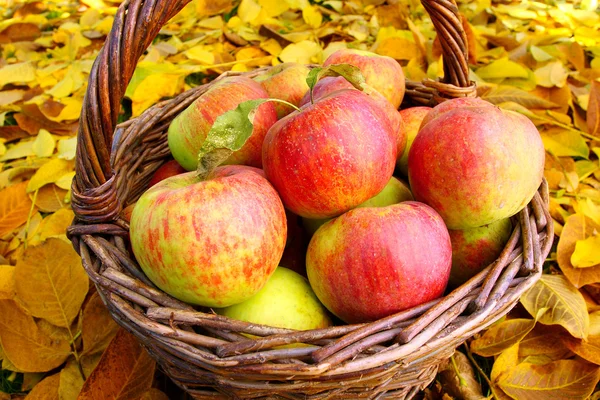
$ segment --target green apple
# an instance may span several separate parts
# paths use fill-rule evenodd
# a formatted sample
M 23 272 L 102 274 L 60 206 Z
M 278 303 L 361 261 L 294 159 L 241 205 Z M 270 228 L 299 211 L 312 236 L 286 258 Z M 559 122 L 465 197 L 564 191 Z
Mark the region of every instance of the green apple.
M 414 200 L 411 192 L 407 184 L 395 177 L 392 177 L 384 188 L 380 193 L 364 202 L 356 207 L 383 207 L 405 201 Z M 316 219 L 302 218 L 302 223 L 308 234 L 312 236 L 320 226 L 331 219 Z
M 246 301 L 215 311 L 233 319 L 276 327 L 300 330 L 306 330 L 323 328 L 333 325 L 326 308 L 319 301 L 308 282 L 305 278 L 295 272 L 283 267 L 278 267 L 263 288 Z

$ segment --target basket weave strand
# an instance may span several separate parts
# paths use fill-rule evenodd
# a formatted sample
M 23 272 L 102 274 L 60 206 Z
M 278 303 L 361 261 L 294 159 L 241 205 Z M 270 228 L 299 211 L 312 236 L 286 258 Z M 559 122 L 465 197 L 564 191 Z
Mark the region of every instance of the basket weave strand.
M 93 67 L 81 116 L 72 204 L 76 218 L 68 233 L 84 267 L 114 319 L 137 337 L 173 381 L 197 399 L 261 398 L 308 399 L 410 399 L 429 384 L 439 368 L 452 354 L 457 346 L 507 313 L 518 301 L 520 296 L 539 279 L 543 262 L 551 247 L 554 235 L 548 208 L 548 190 L 545 180 L 530 204 L 514 217 L 515 229 L 499 258 L 469 281 L 444 297 L 371 323 L 338 326 L 310 331 L 297 331 L 237 321 L 192 307 L 167 295 L 155 287 L 143 273 L 128 248 L 128 223 L 119 214 L 142 194 L 155 170 L 170 156 L 165 133 L 171 120 L 211 87 L 212 82 L 155 105 L 138 117 L 116 126 L 120 103 L 138 60 L 163 25 L 190 0 L 134 0 L 123 2 L 116 15 L 113 28 Z M 433 21 L 443 50 L 445 77 L 443 81 L 407 82 L 406 94 L 414 103 L 434 105 L 448 98 L 476 95 L 475 88 L 468 78 L 466 38 L 456 4 L 447 0 L 422 0 Z M 282 348 L 278 346 L 304 342 L 304 347 Z M 265 69 L 244 74 L 251 78 Z M 227 72 L 217 79 L 239 73 Z

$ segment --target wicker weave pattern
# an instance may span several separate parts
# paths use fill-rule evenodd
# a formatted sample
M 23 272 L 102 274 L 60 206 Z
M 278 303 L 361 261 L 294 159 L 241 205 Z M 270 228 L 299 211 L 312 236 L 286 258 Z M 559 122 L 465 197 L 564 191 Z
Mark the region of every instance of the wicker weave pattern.
M 94 65 L 81 117 L 72 205 L 77 217 L 68 232 L 87 272 L 116 321 L 135 335 L 176 383 L 198 399 L 252 398 L 319 399 L 409 399 L 432 381 L 440 364 L 445 362 L 460 344 L 504 315 L 515 305 L 521 294 L 537 281 L 553 240 L 552 221 L 548 212 L 548 196 L 545 181 L 529 205 L 514 218 L 515 228 L 501 256 L 477 276 L 445 297 L 371 323 L 339 326 L 312 331 L 300 332 L 231 320 L 204 310 L 198 311 L 158 290 L 143 274 L 127 247 L 128 223 L 120 217 L 120 211 L 143 193 L 151 176 L 169 155 L 166 133 L 170 121 L 210 87 L 212 83 L 194 89 L 152 107 L 139 117 L 116 126 L 119 104 L 139 58 L 165 22 L 190 0 L 134 0 L 123 3 L 116 16 L 112 32 Z M 475 95 L 475 88 L 468 80 L 466 40 L 455 4 L 447 0 L 422 0 L 438 31 L 444 53 L 446 82 L 407 83 L 407 95 L 416 103 L 434 105 L 446 98 Z M 308 346 L 282 349 L 277 346 L 301 342 Z M 253 334 L 257 339 L 250 339 L 242 334 Z

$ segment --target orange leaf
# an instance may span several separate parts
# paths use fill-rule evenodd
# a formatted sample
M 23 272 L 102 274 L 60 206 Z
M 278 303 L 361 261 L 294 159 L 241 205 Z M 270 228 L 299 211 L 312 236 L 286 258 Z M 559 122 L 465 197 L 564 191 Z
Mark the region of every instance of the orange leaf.
M 31 209 L 32 203 L 27 194 L 26 189 L 28 182 L 23 182 L 18 184 L 12 185 L 0 191 L 0 237 L 3 237 L 26 222 Z M 35 207 L 32 214 L 36 212 Z
M 83 311 L 83 324 L 82 328 L 83 354 L 92 354 L 96 352 L 103 351 L 113 338 L 118 330 L 118 326 L 112 318 L 97 292 L 95 292 L 90 298 Z
M 122 400 L 139 398 L 152 386 L 155 364 L 146 351 L 137 341 L 134 336 L 121 329 L 117 333 L 102 356 L 100 362 L 86 381 L 78 398 L 80 400 L 102 400 L 107 399 Z
M 55 212 L 64 207 L 65 207 L 66 203 L 64 201 L 66 195 L 68 191 L 60 188 L 54 184 L 48 184 L 40 188 L 37 195 L 35 204 L 41 212 Z
M 68 341 L 48 337 L 40 330 L 31 316 L 26 315 L 13 300 L 0 300 L 0 338 L 3 350 L 8 359 L 20 370 L 24 372 L 46 372 L 59 366 L 66 360 L 70 353 L 70 347 Z
M 592 81 L 587 112 L 587 117 L 588 133 L 592 135 L 600 135 L 600 82 L 594 80 Z
M 522 340 L 533 328 L 535 324 L 535 320 L 531 319 L 509 319 L 491 327 L 480 337 L 471 342 L 471 351 L 482 356 L 487 357 L 499 354 L 506 349 Z
M 59 400 L 58 390 L 60 379 L 60 374 L 57 373 L 53 375 L 46 378 L 36 385 L 33 389 L 25 398 L 25 400 Z
M 565 344 L 571 351 L 590 362 L 600 366 L 600 336 L 590 336 L 587 341 L 575 338 L 569 335 L 563 335 L 562 339 Z
M 158 389 L 154 388 L 152 388 L 145 392 L 140 399 L 141 400 L 167 400 L 169 399 L 167 395 Z

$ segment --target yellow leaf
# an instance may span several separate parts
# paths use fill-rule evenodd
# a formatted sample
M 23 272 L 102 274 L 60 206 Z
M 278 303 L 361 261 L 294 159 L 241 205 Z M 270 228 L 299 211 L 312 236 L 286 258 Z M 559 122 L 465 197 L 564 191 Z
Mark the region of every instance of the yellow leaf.
M 58 400 L 71 400 L 76 399 L 79 394 L 84 383 L 84 380 L 77 364 L 74 358 L 71 358 L 60 372 L 60 377 L 58 391 Z
M 302 9 L 302 15 L 305 22 L 314 29 L 319 28 L 322 23 L 323 17 L 317 7 L 312 5 L 308 5 Z
M 266 12 L 266 17 L 275 17 L 280 15 L 286 11 L 290 8 L 286 1 L 276 0 L 258 0 L 258 3 L 262 9 L 262 10 Z
M 418 48 L 414 40 L 401 37 L 390 37 L 382 40 L 377 46 L 375 50 L 376 53 L 382 55 L 391 57 L 397 60 L 411 60 L 417 58 L 419 53 Z
M 33 141 L 20 141 L 20 142 L 9 148 L 1 158 L 0 156 L 0 162 L 5 161 L 12 160 L 25 157 L 34 155 L 35 154 L 32 149 Z
M 31 316 L 25 315 L 13 300 L 0 300 L 0 338 L 5 355 L 12 361 L 16 367 L 25 372 L 45 372 L 60 366 L 70 354 L 69 342 L 49 338 L 41 332 Z
M 80 18 L 79 22 L 82 28 L 93 28 L 93 27 L 100 19 L 100 12 L 95 8 L 90 8 L 83 12 L 83 13 Z
M 521 363 L 508 372 L 498 384 L 506 393 L 515 399 L 524 400 L 546 398 L 556 400 L 564 400 L 585 399 L 589 396 L 600 379 L 600 368 L 592 364 L 576 360 L 561 360 L 542 365 L 538 365 L 527 363 Z
M 44 218 L 38 229 L 38 233 L 41 241 L 45 241 L 46 239 L 65 234 L 67 227 L 70 226 L 74 218 L 74 214 L 71 209 L 63 208 Z
M 242 0 L 238 8 L 238 15 L 242 22 L 247 23 L 252 21 L 256 19 L 259 15 L 262 9 L 260 5 L 254 0 Z
M 50 238 L 41 245 L 27 248 L 22 258 L 17 263 L 15 273 L 15 284 L 17 296 L 25 305 L 28 310 L 33 316 L 44 319 L 57 326 L 68 328 L 78 314 L 87 293 L 89 283 L 87 275 L 81 264 L 81 260 L 70 244 L 58 239 Z
M 490 377 L 492 384 L 492 390 L 497 400 L 504 400 L 510 398 L 505 394 L 504 394 L 497 384 L 502 379 L 514 368 L 518 365 L 519 343 L 516 344 L 503 351 L 496 359 L 493 365 Z
M 0 300 L 13 299 L 15 294 L 14 277 L 14 273 L 15 267 L 8 265 L 0 265 Z
M 482 356 L 487 357 L 499 354 L 506 349 L 519 342 L 532 330 L 535 325 L 535 320 L 531 319 L 508 319 L 497 324 L 488 329 L 482 336 L 471 342 L 471 351 Z
M 574 214 L 567 218 L 557 246 L 557 261 L 563 273 L 572 284 L 579 288 L 585 285 L 600 282 L 600 265 L 584 268 L 575 268 L 571 262 L 571 256 L 575 250 L 576 241 L 593 235 L 595 231 L 600 231 L 600 225 L 584 215 L 580 214 Z
M 45 378 L 41 382 L 34 386 L 33 390 L 25 397 L 25 400 L 59 400 L 58 391 L 60 379 L 60 374 L 58 373 Z
M 598 135 L 600 132 L 600 81 L 593 81 L 591 84 L 591 89 L 589 95 L 589 100 L 587 110 L 587 120 L 588 132 L 593 135 Z
M 528 108 L 548 108 L 557 107 L 558 105 L 550 101 L 546 100 L 531 93 L 511 86 L 499 85 L 480 97 L 494 104 L 498 104 L 506 102 L 514 102 Z
M 577 240 L 575 244 L 575 249 L 571 257 L 571 264 L 577 268 L 585 268 L 600 265 L 600 235 L 595 235 L 581 240 Z
M 61 111 L 58 116 L 54 117 L 49 117 L 47 118 L 53 121 L 58 122 L 70 120 L 75 120 L 79 118 L 81 112 L 82 104 L 82 99 L 75 97 L 66 97 L 61 99 L 61 103 L 65 106 Z
M 72 181 L 75 175 L 75 174 L 74 170 L 64 175 L 55 182 L 56 185 L 60 188 L 65 190 L 69 190 L 71 187 Z
M 138 116 L 145 110 L 163 97 L 172 97 L 183 89 L 183 79 L 180 75 L 160 74 L 155 74 L 149 76 L 140 83 L 131 97 L 132 103 L 132 116 Z
M 59 99 L 69 96 L 75 90 L 76 90 L 75 86 L 75 82 L 71 74 L 66 74 L 64 78 L 51 88 L 51 89 L 45 92 L 52 96 Z
M 35 140 L 33 141 L 32 148 L 33 151 L 37 157 L 49 157 L 53 154 L 56 142 L 52 136 L 49 131 L 41 128 Z
M 207 47 L 203 45 L 199 45 L 191 48 L 184 52 L 184 55 L 190 59 L 200 62 L 204 64 L 210 65 L 214 64 L 215 60 L 214 54 L 210 51 L 205 48 Z
M 307 64 L 315 62 L 320 63 L 320 55 L 322 51 L 321 47 L 316 43 L 308 40 L 304 40 L 298 43 L 294 43 L 290 44 L 283 49 L 279 57 L 284 62 L 294 62 L 302 64 Z
M 144 349 L 133 336 L 124 330 L 120 329 L 103 354 L 100 362 L 85 382 L 78 399 L 83 400 L 102 400 L 107 399 L 122 400 L 139 398 L 151 387 L 154 375 L 155 363 Z
M 23 83 L 30 82 L 35 80 L 35 69 L 31 62 L 24 62 L 20 63 L 5 65 L 0 69 L 0 88 L 10 83 Z
M 596 336 L 600 337 L 600 311 L 595 311 L 591 313 L 590 314 L 590 337 L 592 336 Z
M 562 62 L 557 61 L 549 63 L 542 67 L 535 70 L 535 75 L 537 84 L 544 87 L 563 87 L 566 83 L 568 76 L 568 74 Z
M 25 190 L 28 184 L 26 181 L 21 183 L 12 185 L 7 188 L 0 191 L 0 237 L 3 237 L 26 222 L 31 210 L 32 203 Z M 36 212 L 35 208 L 32 212 Z
M 553 56 L 547 53 L 547 52 L 536 46 L 532 45 L 530 49 L 531 54 L 536 61 L 541 62 L 545 62 L 550 60 L 554 58 Z
M 530 289 L 522 295 L 520 301 L 529 313 L 533 316 L 538 316 L 538 321 L 543 324 L 548 325 L 561 325 L 571 333 L 574 337 L 581 338 L 587 338 L 589 330 L 589 317 L 584 299 L 580 292 L 562 275 L 542 275 L 539 281 Z M 546 308 L 548 309 L 539 316 L 539 311 Z
M 83 311 L 83 324 L 82 328 L 83 354 L 92 354 L 104 351 L 117 332 L 119 327 L 113 319 L 96 291 L 92 296 L 87 303 Z
M 77 137 L 73 137 L 66 139 L 60 139 L 58 142 L 58 158 L 68 160 L 74 160 L 76 153 Z
M 509 78 L 528 78 L 528 71 L 521 65 L 506 58 L 502 58 L 497 60 L 486 66 L 479 68 L 476 72 L 479 77 L 486 80 L 490 79 Z
M 74 167 L 74 163 L 73 162 L 61 159 L 52 159 L 52 160 L 40 167 L 31 179 L 27 187 L 27 193 L 32 192 L 49 183 L 53 183 L 67 173 L 73 171 Z
M 262 49 L 271 55 L 276 56 L 277 56 L 281 53 L 282 49 L 281 45 L 274 39 L 270 38 L 260 43 L 260 48 Z

